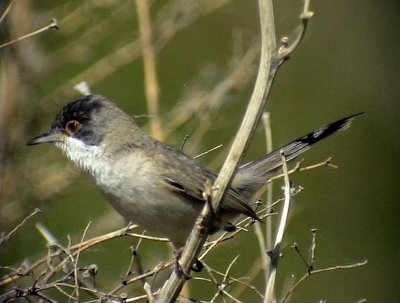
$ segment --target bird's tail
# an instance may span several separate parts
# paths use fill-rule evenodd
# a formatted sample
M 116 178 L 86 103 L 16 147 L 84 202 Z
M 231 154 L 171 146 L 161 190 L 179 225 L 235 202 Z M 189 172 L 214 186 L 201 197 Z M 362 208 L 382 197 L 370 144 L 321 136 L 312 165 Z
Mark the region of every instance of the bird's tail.
M 262 188 L 273 177 L 281 173 L 282 169 L 281 156 L 281 152 L 283 152 L 286 158 L 286 162 L 292 160 L 307 150 L 311 148 L 311 146 L 323 139 L 339 131 L 346 130 L 350 125 L 356 116 L 357 116 L 363 113 L 357 113 L 334 122 L 318 129 L 308 134 L 293 141 L 285 146 L 270 153 L 259 159 L 247 163 L 239 167 L 236 175 L 232 182 L 232 187 L 236 189 L 249 199 Z

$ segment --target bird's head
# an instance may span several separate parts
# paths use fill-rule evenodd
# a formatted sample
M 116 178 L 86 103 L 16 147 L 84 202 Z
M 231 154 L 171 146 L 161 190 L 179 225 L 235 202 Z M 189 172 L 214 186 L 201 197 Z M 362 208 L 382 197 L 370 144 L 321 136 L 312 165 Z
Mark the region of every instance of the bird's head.
M 72 160 L 80 166 L 85 167 L 88 157 L 92 159 L 96 157 L 112 147 L 124 141 L 137 130 L 136 126 L 132 118 L 125 113 L 113 103 L 99 95 L 89 95 L 70 103 L 63 107 L 57 115 L 52 124 L 50 130 L 30 140 L 26 145 L 35 145 L 45 143 L 53 143 L 58 147 Z

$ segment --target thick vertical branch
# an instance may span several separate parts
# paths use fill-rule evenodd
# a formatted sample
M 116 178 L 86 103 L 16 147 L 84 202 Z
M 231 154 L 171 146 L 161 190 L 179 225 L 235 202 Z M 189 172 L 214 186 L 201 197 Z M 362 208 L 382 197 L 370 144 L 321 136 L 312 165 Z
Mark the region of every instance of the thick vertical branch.
M 272 0 L 259 0 L 260 21 L 261 31 L 261 58 L 256 83 L 248 106 L 240 127 L 220 173 L 212 188 L 211 194 L 212 210 L 207 202 L 188 240 L 181 257 L 181 266 L 184 273 L 190 273 L 191 266 L 199 253 L 206 239 L 204 236 L 204 224 L 199 224 L 199 220 L 204 223 L 209 221 L 211 216 L 210 211 L 218 211 L 223 196 L 230 183 L 237 166 L 255 130 L 265 105 L 277 67 L 275 56 L 276 52 L 276 42 Z M 159 295 L 158 302 L 173 302 L 178 296 L 186 279 L 174 271 L 166 282 Z
M 218 211 L 221 201 L 226 189 L 229 185 L 238 164 L 244 153 L 257 126 L 266 103 L 267 99 L 272 83 L 273 77 L 270 77 L 276 48 L 276 43 L 272 0 L 259 0 L 261 35 L 261 55 L 258 73 L 254 89 L 244 117 L 224 164 L 214 185 L 215 191 L 213 191 L 212 199 L 214 211 Z
M 155 55 L 153 46 L 151 26 L 148 2 L 147 0 L 136 0 L 137 11 L 139 28 L 141 40 L 141 47 L 144 65 L 145 83 L 145 88 L 149 113 L 151 117 L 150 124 L 152 136 L 160 140 L 164 139 L 159 116 L 159 88 L 157 79 Z

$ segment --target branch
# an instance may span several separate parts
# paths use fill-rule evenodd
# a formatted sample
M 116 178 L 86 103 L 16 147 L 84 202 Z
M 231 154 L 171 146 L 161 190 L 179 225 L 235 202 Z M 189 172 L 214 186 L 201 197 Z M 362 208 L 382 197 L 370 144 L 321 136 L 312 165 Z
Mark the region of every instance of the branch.
M 163 140 L 163 131 L 161 125 L 159 114 L 159 88 L 158 84 L 154 49 L 152 43 L 153 43 L 148 1 L 146 0 L 136 0 L 137 13 L 138 17 L 138 22 L 141 40 L 141 48 L 143 59 L 145 79 L 145 86 L 148 111 L 151 115 L 150 126 L 152 135 L 159 140 Z
M 15 2 L 17 0 L 11 0 L 8 5 L 4 12 L 3 13 L 0 18 L 0 24 L 1 24 L 9 12 L 12 6 Z
M 58 23 L 56 19 L 53 18 L 51 23 L 41 28 L 30 33 L 17 38 L 11 41 L 1 44 L 0 45 L 0 49 L 11 45 L 28 38 L 46 31 L 50 29 L 59 29 Z
M 313 15 L 314 14 L 313 12 L 309 10 L 311 0 L 304 0 L 303 7 L 303 11 L 300 15 L 300 18 L 302 22 L 302 26 L 298 35 L 294 41 L 295 42 L 291 43 L 288 47 L 289 41 L 287 37 L 283 37 L 281 40 L 281 46 L 279 50 L 279 55 L 282 60 L 282 61 L 288 58 L 293 51 L 299 46 L 305 35 L 307 30 L 309 21 Z
M 314 164 L 304 167 L 302 165 L 304 161 L 304 159 L 299 160 L 296 164 L 292 169 L 288 171 L 289 176 L 290 175 L 297 172 L 303 172 L 316 169 L 322 167 L 328 167 L 336 169 L 338 168 L 338 166 L 332 163 L 332 157 L 330 157 L 325 160 L 318 163 Z M 284 177 L 284 172 L 280 174 L 276 175 L 271 178 L 267 181 L 268 184 L 274 181 L 283 177 Z
M 265 252 L 271 249 L 272 245 L 272 220 L 266 220 L 265 229 L 265 237 L 262 228 L 261 222 L 256 222 L 254 230 L 259 244 L 260 253 L 262 268 L 264 272 L 264 278 L 266 283 L 269 271 L 270 264 L 270 260 Z M 264 112 L 262 116 L 262 120 L 266 137 L 266 149 L 267 155 L 273 151 L 272 146 L 272 136 L 270 120 L 270 116 L 268 112 Z M 272 202 L 272 181 L 267 186 L 267 203 L 266 201 L 267 208 Z
M 118 237 L 127 236 L 143 239 L 166 242 L 170 241 L 168 239 L 148 236 L 129 232 L 139 226 L 135 225 L 128 225 L 128 226 L 118 230 L 99 236 L 89 239 L 81 243 L 71 246 L 69 249 L 74 257 L 79 251 L 83 251 L 88 249 L 93 246 Z M 10 274 L 6 277 L 0 280 L 0 287 L 16 281 L 18 279 L 29 274 L 31 272 L 43 264 L 48 260 L 48 256 L 46 256 L 33 263 L 33 264 L 25 268 L 20 271 Z M 53 258 L 60 255 L 65 251 L 59 250 L 52 255 Z
M 285 199 L 282 211 L 282 214 L 277 233 L 273 250 L 269 254 L 271 261 L 271 267 L 269 271 L 269 275 L 267 280 L 267 284 L 264 301 L 265 303 L 269 303 L 274 301 L 274 290 L 277 268 L 277 263 L 280 256 L 281 250 L 281 245 L 284 233 L 286 227 L 289 210 L 291 202 L 291 196 L 292 196 L 290 183 L 286 159 L 283 152 L 281 152 L 282 164 L 282 168 L 284 175 L 285 186 L 284 189 L 285 195 Z
M 4 236 L 1 235 L 0 238 L 0 246 L 3 244 L 16 232 L 32 217 L 37 214 L 41 212 L 39 208 L 36 208 L 33 212 L 24 218 L 21 223 L 20 223 L 6 235 Z
M 339 265 L 321 269 L 309 271 L 311 272 L 309 274 L 308 272 L 304 275 L 297 281 L 295 285 L 293 285 L 290 289 L 285 295 L 280 302 L 282 303 L 286 301 L 296 288 L 307 278 L 311 275 L 336 270 L 344 269 L 348 269 L 362 266 L 367 264 L 367 260 L 364 260 L 364 261 L 348 265 Z
M 79 244 L 79 248 L 74 261 L 74 273 L 75 285 L 76 301 L 80 302 L 79 301 L 79 290 L 78 271 L 78 263 L 81 249 L 83 241 L 91 224 L 91 222 L 90 220 L 83 232 L 81 240 Z
M 212 188 L 211 196 L 212 208 L 206 202 L 198 221 L 202 222 L 209 221 L 211 216 L 210 211 L 218 212 L 224 194 L 230 183 L 238 163 L 247 147 L 256 127 L 266 103 L 267 99 L 277 67 L 272 69 L 276 47 L 273 9 L 272 0 L 259 0 L 261 35 L 262 44 L 261 47 L 261 59 L 256 82 L 254 90 L 241 125 L 225 162 Z M 204 226 L 196 224 L 190 235 L 181 257 L 181 266 L 184 273 L 190 273 L 191 266 L 201 249 L 206 239 L 204 236 Z M 163 287 L 158 298 L 158 302 L 172 302 L 176 300 L 185 282 L 182 276 L 174 271 Z M 209 194 L 204 192 L 205 196 Z

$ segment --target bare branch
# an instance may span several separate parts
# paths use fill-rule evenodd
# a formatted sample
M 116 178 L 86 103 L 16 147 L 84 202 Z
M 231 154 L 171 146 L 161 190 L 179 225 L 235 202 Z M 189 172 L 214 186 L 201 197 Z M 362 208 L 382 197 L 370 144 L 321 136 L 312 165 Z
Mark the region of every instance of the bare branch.
M 78 269 L 78 263 L 81 249 L 80 251 L 80 249 L 82 246 L 83 241 L 89 228 L 91 224 L 91 221 L 89 221 L 89 222 L 85 228 L 81 239 L 79 248 L 75 258 L 74 267 L 74 274 L 75 282 L 76 290 L 75 288 L 76 296 L 76 300 L 79 301 L 79 285 L 77 267 Z
M 146 282 L 144 286 L 144 289 L 146 293 L 147 297 L 149 303 L 154 303 L 155 301 L 155 299 L 153 293 L 152 293 L 150 285 Z
M 316 237 L 317 229 L 314 228 L 311 230 L 312 234 L 312 242 L 310 250 L 309 263 L 309 269 L 312 270 L 313 270 L 315 265 L 316 259 L 315 255 L 316 245 Z
M 272 152 L 273 150 L 272 137 L 271 118 L 269 112 L 265 112 L 262 117 L 262 119 L 265 131 L 266 141 L 266 148 L 267 154 Z M 270 249 L 272 248 L 272 218 L 271 220 L 267 220 L 265 228 L 266 230 L 266 248 L 267 246 L 269 250 Z M 273 184 L 272 182 L 267 185 L 267 193 L 266 191 L 267 197 L 266 205 L 268 209 L 269 208 L 273 201 Z M 265 278 L 269 274 L 265 271 Z
M 168 241 L 167 239 L 147 236 L 138 234 L 130 233 L 128 232 L 139 227 L 136 225 L 130 225 L 124 228 L 96 237 L 94 237 L 83 242 L 72 246 L 69 248 L 73 253 L 71 254 L 75 255 L 79 250 L 83 251 L 88 249 L 91 247 L 112 239 L 124 236 L 130 236 L 152 240 L 161 241 Z M 21 271 L 21 272 L 10 275 L 1 280 L 0 281 L 0 287 L 16 281 L 18 279 L 27 274 L 41 265 L 47 262 L 47 255 Z M 61 254 L 63 251 L 59 251 L 52 255 L 54 257 Z
M 307 273 L 299 279 L 299 280 L 285 295 L 280 302 L 282 303 L 286 301 L 296 288 L 306 279 L 311 275 L 317 274 L 325 272 L 338 270 L 343 269 L 349 269 L 359 267 L 367 264 L 367 260 L 364 261 L 348 265 L 339 265 L 321 269 L 315 270 L 313 270 L 309 273 Z
M 57 20 L 53 18 L 51 23 L 41 28 L 30 33 L 17 38 L 11 41 L 1 44 L 0 45 L 0 49 L 6 47 L 31 37 L 37 35 L 50 29 L 57 29 L 59 28 Z
M 332 168 L 339 168 L 335 164 L 331 163 L 332 157 L 330 157 L 325 160 L 321 162 L 304 167 L 302 165 L 303 161 L 304 163 L 304 158 L 296 163 L 296 164 L 292 169 L 288 171 L 289 176 L 290 175 L 296 172 L 302 172 L 326 166 Z M 268 180 L 268 183 L 284 177 L 284 173 L 277 175 Z
M 133 283 L 144 279 L 145 278 L 150 277 L 167 268 L 171 267 L 175 262 L 175 260 L 173 260 L 166 262 L 162 262 L 158 264 L 150 270 L 145 273 L 141 275 L 136 276 L 132 278 L 127 281 L 124 281 L 124 283 L 116 287 L 111 291 L 109 293 L 110 295 L 114 294 L 119 291 L 126 286 Z
M 234 141 L 218 177 L 213 186 L 216 190 L 211 193 L 212 210 L 206 202 L 204 208 L 199 218 L 203 223 L 208 221 L 211 215 L 211 211 L 218 211 L 223 196 L 230 183 L 238 163 L 242 156 L 247 146 L 260 118 L 268 96 L 276 70 L 272 72 L 271 67 L 275 50 L 275 33 L 272 1 L 264 1 L 260 0 L 259 3 L 262 47 L 260 64 L 255 87 L 244 117 Z M 206 239 L 203 234 L 204 226 L 196 225 L 190 235 L 182 255 L 181 260 L 182 267 L 185 272 L 190 270 L 191 265 L 199 252 Z M 185 280 L 174 271 L 161 290 L 159 298 L 159 302 L 165 302 L 174 301 L 178 296 L 184 284 Z
M 283 37 L 281 41 L 281 46 L 279 50 L 279 55 L 282 60 L 283 60 L 290 56 L 290 55 L 299 45 L 303 39 L 306 33 L 308 26 L 309 21 L 313 15 L 314 14 L 313 12 L 309 10 L 311 0 L 304 0 L 303 7 L 303 11 L 300 15 L 300 18 L 302 22 L 302 26 L 298 35 L 294 41 L 288 46 L 289 42 L 288 38 L 287 37 Z
M 281 245 L 283 237 L 287 222 L 291 201 L 291 196 L 292 196 L 287 165 L 285 156 L 282 150 L 281 154 L 282 168 L 284 176 L 285 185 L 284 190 L 285 201 L 283 206 L 282 213 L 277 233 L 273 250 L 269 254 L 271 261 L 271 266 L 268 277 L 267 282 L 264 300 L 265 303 L 270 303 L 274 301 L 274 291 L 278 260 L 280 256 L 281 250 Z
M 9 12 L 12 6 L 15 2 L 17 0 L 11 0 L 8 5 L 4 12 L 3 13 L 0 18 L 0 24 L 1 24 Z
M 161 141 L 164 137 L 159 114 L 159 87 L 157 77 L 155 53 L 154 51 L 151 25 L 150 18 L 148 0 L 137 0 L 135 1 L 137 9 L 138 22 L 141 40 L 141 49 L 143 58 L 145 79 L 145 87 L 148 111 L 151 116 L 150 124 L 152 137 L 153 136 Z
M 31 218 L 35 215 L 41 212 L 39 208 L 36 208 L 32 213 L 27 216 L 13 229 L 6 235 L 0 237 L 0 246 L 3 244 L 16 232 Z
M 193 157 L 193 159 L 196 159 L 201 157 L 207 154 L 220 148 L 224 145 L 223 144 L 219 144 L 221 145 L 218 145 L 208 150 Z
M 179 261 L 180 270 L 183 274 L 177 270 L 172 271 L 170 278 L 166 282 L 163 287 L 158 298 L 157 302 L 172 302 L 176 299 L 183 287 L 185 279 L 190 272 L 193 263 L 201 250 L 203 244 L 206 240 L 208 233 L 209 225 L 212 215 L 211 194 L 212 196 L 211 188 L 211 184 L 208 184 L 203 195 L 206 203 L 201 213 L 196 221 L 195 225 L 188 239 L 184 250 Z
M 262 268 L 264 272 L 264 276 L 265 282 L 267 281 L 270 264 L 270 260 L 265 252 L 271 248 L 272 244 L 272 220 L 266 220 L 265 229 L 265 236 L 261 227 L 262 227 L 261 222 L 256 222 L 254 230 L 259 244 Z M 270 116 L 268 112 L 264 112 L 262 116 L 262 120 L 264 127 L 266 138 L 266 151 L 268 155 L 272 151 L 272 135 L 271 131 Z M 267 186 L 267 200 L 266 204 L 267 206 L 266 211 L 272 203 L 272 181 Z
M 225 272 L 223 280 L 223 283 L 227 283 L 228 279 L 228 276 L 230 271 L 232 267 L 239 257 L 239 255 L 237 255 L 231 262 L 228 266 Z

